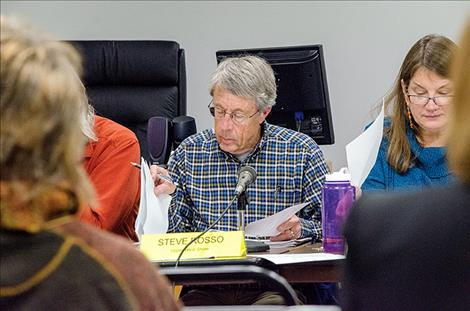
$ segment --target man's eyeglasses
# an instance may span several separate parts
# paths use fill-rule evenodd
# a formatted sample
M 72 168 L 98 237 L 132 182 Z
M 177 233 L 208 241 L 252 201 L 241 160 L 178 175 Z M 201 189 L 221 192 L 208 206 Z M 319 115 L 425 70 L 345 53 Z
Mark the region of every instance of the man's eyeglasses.
M 421 106 L 425 106 L 430 102 L 428 101 L 433 100 L 434 103 L 439 106 L 444 106 L 448 105 L 451 101 L 452 97 L 452 95 L 443 95 L 431 97 L 423 95 L 409 94 L 407 94 L 408 97 L 411 103 L 417 105 Z
M 228 115 L 232 121 L 236 124 L 242 124 L 254 116 L 259 112 L 259 110 L 255 111 L 252 115 L 248 116 L 241 112 L 237 112 L 229 113 L 226 110 L 219 107 L 214 106 L 212 101 L 208 106 L 210 112 L 213 117 L 218 120 L 225 118 L 225 115 Z

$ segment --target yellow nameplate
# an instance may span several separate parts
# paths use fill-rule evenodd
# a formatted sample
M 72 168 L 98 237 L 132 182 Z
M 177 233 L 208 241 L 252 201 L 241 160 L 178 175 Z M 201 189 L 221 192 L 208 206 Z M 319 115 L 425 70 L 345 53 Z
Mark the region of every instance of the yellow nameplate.
M 208 232 L 191 244 L 182 255 L 181 259 L 207 259 L 246 258 L 246 249 L 243 231 L 230 231 L 228 232 Z M 162 261 L 175 261 L 183 248 L 192 240 L 198 236 L 201 232 L 191 232 L 189 233 L 148 234 L 141 235 L 140 249 L 149 260 Z

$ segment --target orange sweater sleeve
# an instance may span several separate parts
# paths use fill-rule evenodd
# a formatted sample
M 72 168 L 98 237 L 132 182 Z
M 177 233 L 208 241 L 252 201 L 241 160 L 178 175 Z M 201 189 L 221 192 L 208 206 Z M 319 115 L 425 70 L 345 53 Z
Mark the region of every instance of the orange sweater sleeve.
M 140 150 L 138 142 L 134 134 L 130 130 L 126 130 L 111 135 L 98 137 L 98 141 L 93 143 L 94 147 L 90 158 L 86 160 L 85 167 L 88 173 L 90 179 L 95 188 L 99 205 L 96 209 L 86 205 L 81 211 L 79 215 L 80 219 L 93 224 L 98 227 L 123 235 L 133 235 L 134 225 L 138 209 L 140 198 L 140 170 L 132 166 L 130 162 L 140 163 Z

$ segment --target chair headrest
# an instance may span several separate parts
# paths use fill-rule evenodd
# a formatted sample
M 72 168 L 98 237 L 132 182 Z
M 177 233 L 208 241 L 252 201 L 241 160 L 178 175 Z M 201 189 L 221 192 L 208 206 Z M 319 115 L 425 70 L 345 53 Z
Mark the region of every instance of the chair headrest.
M 99 41 L 69 41 L 83 54 L 85 75 L 83 80 L 86 86 L 111 85 L 178 85 L 178 52 L 180 48 L 178 42 L 157 40 L 151 41 L 113 41 L 101 40 Z

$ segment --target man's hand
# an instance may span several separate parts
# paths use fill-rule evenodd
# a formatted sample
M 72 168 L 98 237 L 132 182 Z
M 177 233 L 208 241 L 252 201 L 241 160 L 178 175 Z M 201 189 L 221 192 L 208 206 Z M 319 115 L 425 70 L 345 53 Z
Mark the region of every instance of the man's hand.
M 172 183 L 167 180 L 160 177 L 161 175 L 166 176 L 170 178 L 169 174 L 167 170 L 157 165 L 151 165 L 150 169 L 151 175 L 155 185 L 154 190 L 155 195 L 157 196 L 161 194 L 173 194 L 176 188 L 176 185 Z
M 280 233 L 277 235 L 270 238 L 271 241 L 278 241 L 291 240 L 300 238 L 301 234 L 301 228 L 300 219 L 296 216 L 295 215 L 277 227 L 277 229 Z

